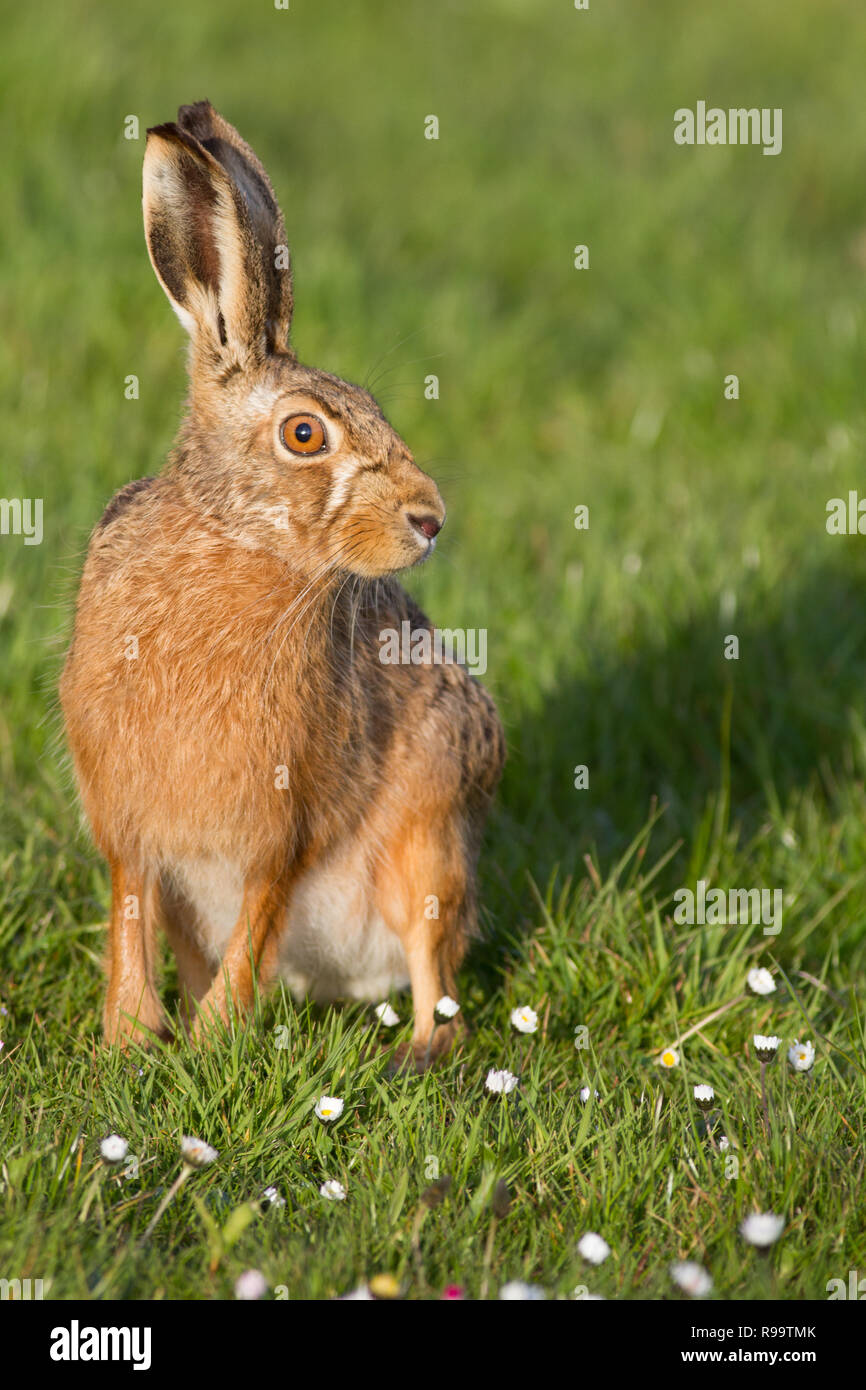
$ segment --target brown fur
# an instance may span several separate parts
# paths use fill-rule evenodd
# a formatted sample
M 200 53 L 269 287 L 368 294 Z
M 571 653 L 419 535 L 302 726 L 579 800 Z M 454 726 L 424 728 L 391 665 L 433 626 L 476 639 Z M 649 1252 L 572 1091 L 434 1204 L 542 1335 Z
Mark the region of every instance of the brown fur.
M 191 329 L 190 390 L 186 417 L 167 468 L 158 478 L 129 484 L 112 501 L 91 538 L 60 695 L 86 816 L 113 873 L 109 979 L 104 1022 L 106 1039 L 143 1038 L 165 1030 L 154 977 L 156 927 L 161 922 L 176 954 L 183 991 L 200 1030 L 211 1018 L 250 1008 L 256 984 L 274 974 L 294 890 L 304 876 L 349 848 L 360 853 L 368 907 L 403 944 L 414 999 L 416 1056 L 427 1048 L 437 998 L 451 992 L 475 919 L 475 865 L 485 813 L 501 771 L 505 748 L 495 707 L 486 692 L 457 665 L 383 665 L 378 658 L 381 629 L 430 625 L 391 575 L 426 557 L 432 547 L 410 518 L 445 520 L 441 497 L 366 391 L 299 364 L 287 346 L 292 297 L 290 273 L 273 268 L 283 223 L 264 170 L 234 130 L 204 102 L 150 133 L 145 160 L 145 220 L 151 257 L 163 286 Z M 244 891 L 234 928 L 218 952 L 213 925 L 183 886 L 182 865 L 207 861 L 238 867 Z M 296 456 L 280 443 L 280 423 L 302 412 L 315 413 L 327 426 L 329 447 L 324 455 Z M 429 895 L 439 898 L 439 918 L 424 916 Z M 277 787 L 275 773 L 288 768 L 288 786 Z

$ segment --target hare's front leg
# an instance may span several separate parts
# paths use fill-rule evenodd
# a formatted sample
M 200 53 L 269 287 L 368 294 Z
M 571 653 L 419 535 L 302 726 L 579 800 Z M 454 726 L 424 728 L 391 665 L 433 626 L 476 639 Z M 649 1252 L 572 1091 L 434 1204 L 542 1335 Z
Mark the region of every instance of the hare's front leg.
M 131 1041 L 146 1043 L 156 1035 L 166 1038 L 168 1030 L 156 988 L 156 919 L 153 883 L 143 871 L 133 869 L 113 858 L 110 862 L 112 898 L 108 948 L 108 983 L 103 1018 L 104 1040 L 125 1046 Z
M 200 1003 L 192 1034 L 198 1039 L 216 1018 L 227 1024 L 232 1013 L 242 1015 L 250 1010 L 254 1002 L 256 983 L 265 984 L 275 970 L 277 941 L 285 922 L 288 888 L 287 875 L 260 874 L 246 880 L 240 912 L 222 959 L 208 991 Z
M 416 1067 L 420 1070 L 449 1051 L 456 1037 L 457 1025 L 453 1022 L 436 1024 L 434 1013 L 436 1003 L 445 995 L 455 996 L 457 966 L 465 953 L 465 944 L 455 954 L 453 936 L 458 933 L 462 943 L 461 907 L 456 901 L 440 902 L 440 920 L 415 920 L 402 935 L 409 971 L 413 1002 L 414 1022 L 412 1041 L 412 1051 Z

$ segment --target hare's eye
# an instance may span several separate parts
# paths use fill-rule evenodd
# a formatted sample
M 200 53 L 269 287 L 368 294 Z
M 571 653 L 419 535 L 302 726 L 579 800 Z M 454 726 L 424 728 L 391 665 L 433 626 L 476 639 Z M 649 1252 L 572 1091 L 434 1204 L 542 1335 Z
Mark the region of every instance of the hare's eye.
M 327 436 L 323 425 L 319 418 L 311 414 L 296 414 L 283 421 L 280 431 L 280 437 L 284 446 L 293 453 L 307 455 L 318 453 L 327 447 Z

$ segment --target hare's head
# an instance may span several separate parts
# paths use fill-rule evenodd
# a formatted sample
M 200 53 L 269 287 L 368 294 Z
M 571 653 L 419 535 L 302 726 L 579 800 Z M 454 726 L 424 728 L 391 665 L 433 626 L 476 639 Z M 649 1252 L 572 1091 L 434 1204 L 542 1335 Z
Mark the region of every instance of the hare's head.
M 430 554 L 446 513 L 436 484 L 416 466 L 409 451 L 366 390 L 300 364 L 289 346 L 293 291 L 284 222 L 266 172 L 251 149 L 206 101 L 179 109 L 178 120 L 149 130 L 144 163 L 143 202 L 146 238 L 154 271 L 191 339 L 189 408 L 174 466 L 204 511 L 245 543 L 271 551 L 307 572 L 345 571 L 372 578 L 414 565 Z

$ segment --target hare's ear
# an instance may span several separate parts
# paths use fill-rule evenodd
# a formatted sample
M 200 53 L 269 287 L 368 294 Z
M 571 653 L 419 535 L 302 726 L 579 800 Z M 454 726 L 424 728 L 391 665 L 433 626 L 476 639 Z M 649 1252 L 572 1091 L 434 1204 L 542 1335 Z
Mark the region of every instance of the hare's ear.
M 261 257 L 262 274 L 267 296 L 268 332 L 271 348 L 287 353 L 293 305 L 291 272 L 284 220 L 267 173 L 254 152 L 233 127 L 205 100 L 178 109 L 177 125 L 194 137 L 220 164 L 243 195 Z
M 170 123 L 148 130 L 143 173 L 143 205 L 146 239 L 153 267 L 173 307 L 196 344 L 209 350 L 219 359 L 238 363 L 267 353 L 268 300 L 260 253 L 244 198 L 221 165 L 194 137 Z

